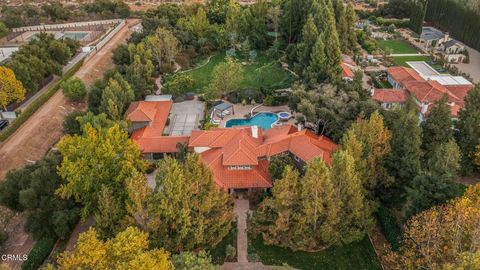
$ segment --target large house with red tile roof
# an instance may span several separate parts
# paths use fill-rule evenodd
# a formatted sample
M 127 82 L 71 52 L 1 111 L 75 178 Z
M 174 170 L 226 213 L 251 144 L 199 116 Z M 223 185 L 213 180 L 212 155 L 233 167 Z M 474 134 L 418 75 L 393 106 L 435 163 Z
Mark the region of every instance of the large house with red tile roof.
M 372 98 L 381 104 L 382 108 L 389 109 L 400 106 L 405 103 L 409 96 L 413 97 L 419 108 L 421 120 L 425 119 L 431 109 L 432 105 L 446 95 L 451 109 L 452 118 L 457 118 L 459 110 L 464 106 L 464 98 L 474 86 L 474 85 L 461 77 L 456 76 L 444 75 L 439 74 L 435 71 L 430 70 L 431 68 L 425 63 L 420 63 L 412 62 L 412 66 L 418 67 L 418 69 L 403 67 L 392 67 L 387 69 L 388 81 L 395 88 L 389 89 L 374 89 L 372 92 Z M 425 73 L 418 72 L 423 68 Z
M 141 101 L 132 103 L 127 112 L 127 118 L 131 123 L 132 140 L 138 145 L 145 157 L 151 159 L 160 158 L 166 154 L 173 154 L 177 152 L 177 143 L 187 144 L 189 149 L 199 154 L 202 161 L 212 172 L 215 182 L 220 188 L 230 191 L 245 189 L 266 188 L 272 188 L 272 180 L 268 172 L 269 161 L 271 157 L 284 153 L 290 154 L 299 166 L 303 166 L 308 162 L 319 157 L 329 164 L 331 160 L 330 154 L 338 147 L 334 142 L 323 136 L 318 136 L 308 130 L 301 130 L 291 125 L 287 125 L 264 130 L 257 126 L 222 128 L 217 128 L 209 130 L 193 130 L 191 136 L 163 136 L 165 126 L 172 103 L 171 101 Z
M 320 158 L 331 164 L 331 153 L 336 149 L 337 145 L 326 137 L 317 135 L 307 130 L 299 130 L 292 125 L 285 126 L 277 127 L 264 131 L 257 126 L 245 127 L 221 128 L 205 131 L 193 131 L 189 141 L 189 147 L 201 155 L 203 161 L 212 172 L 216 183 L 219 187 L 230 190 L 258 188 L 272 188 L 272 181 L 268 172 L 268 165 L 271 157 L 284 153 L 290 154 L 299 166 L 303 166 L 308 162 L 316 158 Z

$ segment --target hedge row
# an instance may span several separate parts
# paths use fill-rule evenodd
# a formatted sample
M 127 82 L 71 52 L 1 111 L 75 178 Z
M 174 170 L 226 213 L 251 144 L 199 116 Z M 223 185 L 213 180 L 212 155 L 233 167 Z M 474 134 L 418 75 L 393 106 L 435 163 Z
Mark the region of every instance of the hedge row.
M 387 240 L 395 251 L 399 249 L 399 242 L 401 238 L 401 231 L 396 218 L 389 209 L 381 205 L 377 213 L 377 217 L 379 221 L 382 231 Z
M 83 63 L 83 59 L 73 67 L 66 73 L 61 77 L 61 79 L 52 84 L 43 94 L 34 101 L 22 112 L 19 115 L 12 123 L 11 125 L 7 127 L 4 131 L 0 133 L 0 142 L 4 141 L 8 138 L 29 119 L 41 106 L 45 103 L 59 90 L 61 83 L 65 81 L 74 75 L 79 69 Z
M 56 242 L 57 239 L 45 237 L 47 238 L 42 238 L 36 242 L 34 246 L 30 252 L 26 261 L 22 264 L 21 269 L 24 270 L 34 270 L 40 267 L 51 252 Z

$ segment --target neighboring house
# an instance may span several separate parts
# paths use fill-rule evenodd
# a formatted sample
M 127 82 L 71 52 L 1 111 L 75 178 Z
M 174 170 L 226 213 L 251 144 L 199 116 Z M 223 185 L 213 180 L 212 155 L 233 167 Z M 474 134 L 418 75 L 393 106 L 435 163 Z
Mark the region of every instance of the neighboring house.
M 341 63 L 342 73 L 342 80 L 347 81 L 353 81 L 355 75 L 351 68 L 349 64 L 343 63 Z
M 372 91 L 372 98 L 381 104 L 382 108 L 389 109 L 394 108 L 402 105 L 410 95 L 419 107 L 420 114 L 419 116 L 422 121 L 427 117 L 434 103 L 446 95 L 449 105 L 451 108 L 451 115 L 453 119 L 457 118 L 459 110 L 464 107 L 464 97 L 475 86 L 462 77 L 435 73 L 433 69 L 424 62 L 411 62 L 416 69 L 403 67 L 392 67 L 387 70 L 388 76 L 388 80 L 394 87 L 394 89 L 376 89 Z M 417 72 L 422 70 L 424 73 Z
M 408 94 L 406 90 L 400 89 L 373 89 L 372 92 L 372 98 L 380 104 L 382 108 L 387 109 L 393 109 L 401 107 L 402 108 L 408 97 Z
M 422 32 L 420 37 L 420 41 L 424 46 L 426 50 L 432 49 L 436 50 L 442 54 L 446 61 L 456 63 L 463 62 L 466 57 L 463 53 L 465 52 L 465 46 L 458 41 L 450 37 L 448 32 L 443 32 L 435 28 L 431 27 L 423 27 Z

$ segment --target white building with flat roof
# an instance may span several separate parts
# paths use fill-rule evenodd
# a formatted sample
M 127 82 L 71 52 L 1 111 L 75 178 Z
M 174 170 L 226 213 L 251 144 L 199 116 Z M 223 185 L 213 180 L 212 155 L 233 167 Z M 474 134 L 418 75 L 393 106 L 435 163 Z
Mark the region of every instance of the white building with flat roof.
M 472 85 L 472 83 L 465 78 L 461 76 L 453 76 L 449 74 L 441 74 L 436 70 L 425 62 L 423 61 L 414 61 L 412 62 L 407 62 L 407 64 L 419 74 L 423 79 L 436 81 L 442 85 L 447 86 L 459 86 Z

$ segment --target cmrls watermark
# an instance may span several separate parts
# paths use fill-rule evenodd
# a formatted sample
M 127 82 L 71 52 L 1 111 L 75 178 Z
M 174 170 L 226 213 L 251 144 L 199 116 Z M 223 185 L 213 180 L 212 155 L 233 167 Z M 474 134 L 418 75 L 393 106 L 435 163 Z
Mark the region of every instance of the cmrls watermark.
M 0 256 L 2 262 L 10 262 L 21 261 L 25 261 L 28 259 L 28 255 L 26 254 L 2 254 L 1 257 Z

